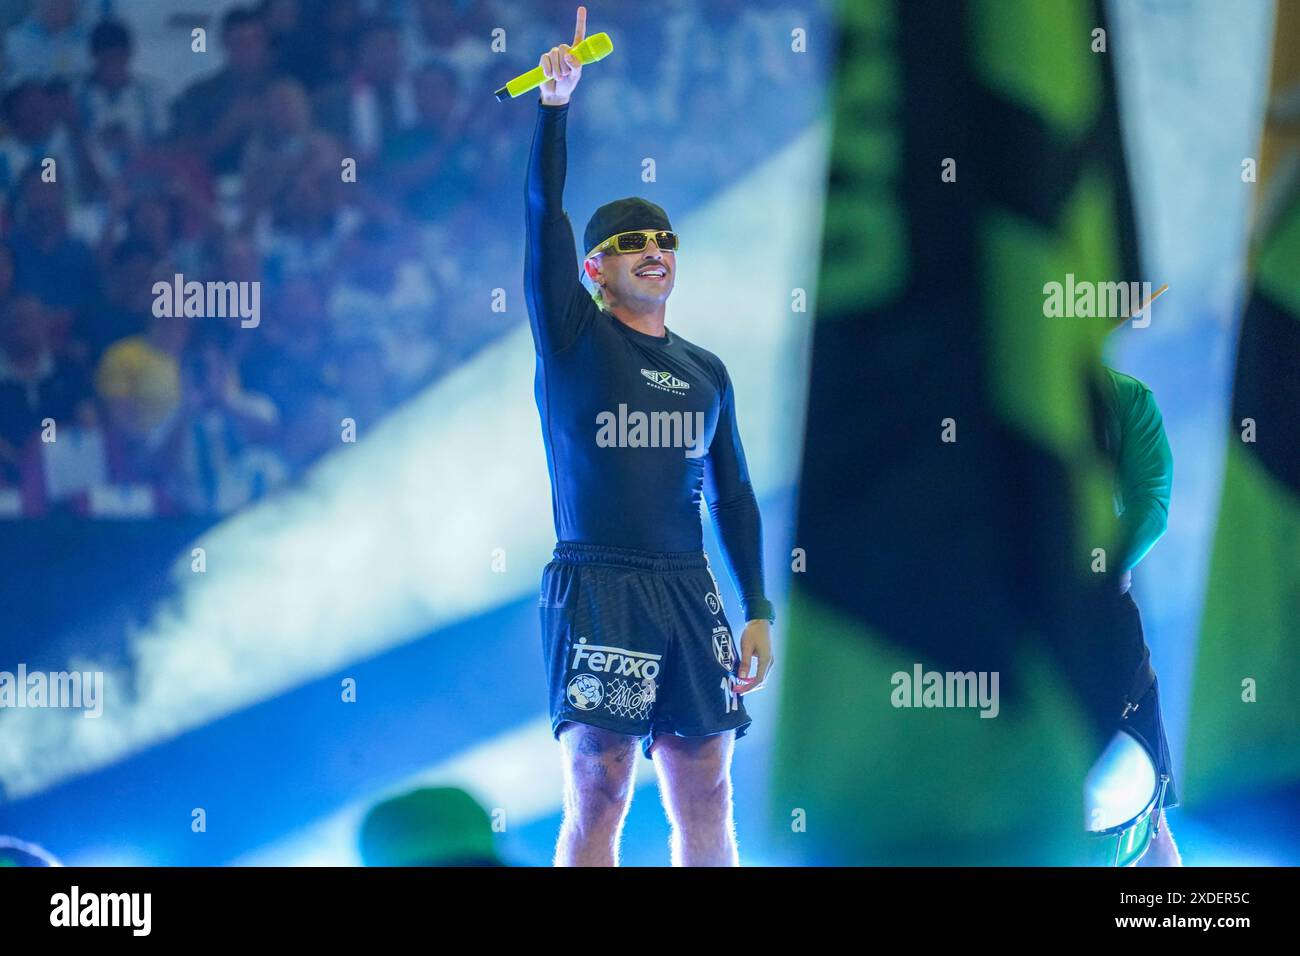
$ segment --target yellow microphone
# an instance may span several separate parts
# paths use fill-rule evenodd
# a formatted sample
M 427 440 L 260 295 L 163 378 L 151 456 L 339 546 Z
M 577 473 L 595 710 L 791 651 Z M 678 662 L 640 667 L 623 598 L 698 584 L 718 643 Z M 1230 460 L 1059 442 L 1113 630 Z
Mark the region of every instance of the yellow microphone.
M 607 33 L 602 32 L 588 37 L 570 49 L 570 53 L 584 66 L 602 59 L 612 53 L 613 49 L 612 41 Z M 498 102 L 502 102 L 510 98 L 516 97 L 535 89 L 548 80 L 540 65 L 533 69 L 516 77 L 494 93 Z

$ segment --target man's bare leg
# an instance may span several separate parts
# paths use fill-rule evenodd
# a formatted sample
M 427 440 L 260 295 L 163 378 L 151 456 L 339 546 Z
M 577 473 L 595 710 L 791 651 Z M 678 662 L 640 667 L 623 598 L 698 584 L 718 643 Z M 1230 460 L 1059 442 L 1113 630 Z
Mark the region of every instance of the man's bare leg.
M 672 828 L 671 853 L 673 866 L 738 866 L 738 852 L 734 829 L 730 767 L 734 744 L 734 732 L 729 731 L 706 737 L 679 737 L 666 734 L 657 738 L 651 753 L 658 775 L 663 803 Z
M 621 832 L 632 795 L 638 738 L 619 734 L 575 722 L 566 722 L 560 729 L 565 778 L 564 811 L 554 859 L 555 866 L 617 866 Z
M 1182 867 L 1181 856 L 1173 839 L 1168 824 L 1167 818 L 1161 820 L 1160 828 L 1147 850 L 1136 865 L 1144 867 Z

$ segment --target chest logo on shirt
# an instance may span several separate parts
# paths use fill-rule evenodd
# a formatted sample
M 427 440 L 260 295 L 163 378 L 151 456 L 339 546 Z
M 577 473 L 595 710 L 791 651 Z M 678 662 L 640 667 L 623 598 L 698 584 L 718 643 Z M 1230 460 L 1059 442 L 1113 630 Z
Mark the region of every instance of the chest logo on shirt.
M 649 380 L 651 386 L 665 391 L 682 392 L 690 388 L 690 384 L 674 376 L 670 372 L 641 369 L 641 374 Z

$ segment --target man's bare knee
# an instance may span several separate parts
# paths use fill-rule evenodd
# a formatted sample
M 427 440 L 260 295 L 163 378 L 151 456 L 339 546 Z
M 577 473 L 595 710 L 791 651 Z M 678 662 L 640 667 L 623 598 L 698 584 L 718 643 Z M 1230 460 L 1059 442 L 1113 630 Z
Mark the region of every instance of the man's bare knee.
M 672 799 L 680 815 L 689 820 L 697 821 L 702 824 L 711 821 L 723 821 L 729 816 L 732 796 L 730 781 L 725 779 L 692 781 L 683 787 L 678 787 Z
M 628 803 L 635 765 L 636 738 L 585 725 L 569 722 L 561 729 L 561 738 L 565 746 L 572 809 L 585 819 L 597 819 L 611 815 L 621 815 Z
M 663 737 L 656 741 L 653 756 L 662 774 L 666 797 L 671 812 L 687 820 L 723 819 L 729 814 L 731 801 L 730 760 L 732 741 L 725 734 L 702 738 Z

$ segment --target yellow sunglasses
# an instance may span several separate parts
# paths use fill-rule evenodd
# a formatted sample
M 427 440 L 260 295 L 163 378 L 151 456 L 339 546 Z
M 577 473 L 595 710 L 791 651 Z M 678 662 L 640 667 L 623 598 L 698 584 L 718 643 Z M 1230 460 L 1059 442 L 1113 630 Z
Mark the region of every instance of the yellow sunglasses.
M 679 247 L 679 237 L 674 231 L 636 230 L 615 234 L 600 243 L 588 253 L 587 258 L 612 250 L 620 254 L 640 252 L 646 248 L 650 237 L 654 239 L 657 247 L 662 251 L 677 251 Z

